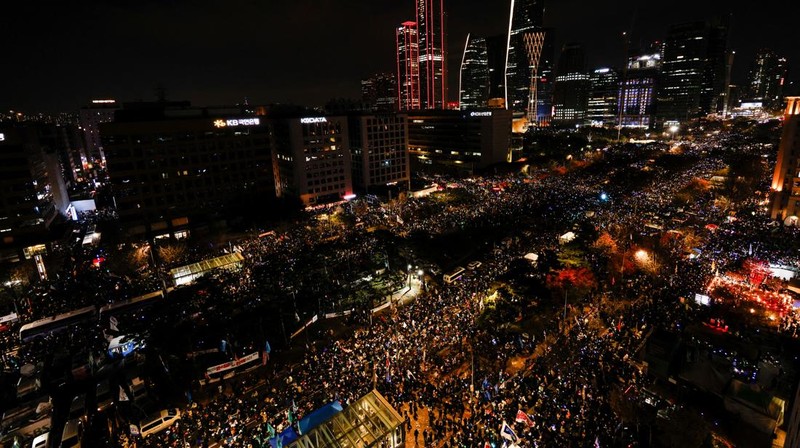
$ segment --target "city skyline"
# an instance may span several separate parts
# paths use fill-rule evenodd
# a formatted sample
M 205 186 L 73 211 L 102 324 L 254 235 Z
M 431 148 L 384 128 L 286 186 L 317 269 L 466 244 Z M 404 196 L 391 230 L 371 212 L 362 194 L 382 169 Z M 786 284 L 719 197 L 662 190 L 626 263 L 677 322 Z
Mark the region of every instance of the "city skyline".
M 3 83 L 7 87 L 0 96 L 0 110 L 20 110 L 27 113 L 71 111 L 97 97 L 113 97 L 123 101 L 155 99 L 156 86 L 164 86 L 169 99 L 185 99 L 204 105 L 242 103 L 246 98 L 253 103 L 288 103 L 321 105 L 333 98 L 359 98 L 360 80 L 377 72 L 392 72 L 396 64 L 394 30 L 399 22 L 415 17 L 413 1 L 271 2 L 268 6 L 245 0 L 222 3 L 173 1 L 165 3 L 149 1 L 123 5 L 51 5 L 48 14 L 41 14 L 41 6 L 10 4 L 9 17 L 37 17 L 35 23 L 28 19 L 12 20 L 3 33 L 8 46 L 6 57 L 13 68 L 5 72 Z M 728 11 L 734 15 L 729 47 L 736 52 L 733 82 L 743 84 L 758 48 L 765 47 L 789 59 L 789 82 L 799 79 L 792 67 L 800 52 L 792 47 L 790 22 L 795 14 L 776 2 L 768 3 L 761 10 L 725 11 L 714 4 L 698 6 L 681 1 L 668 9 L 630 2 L 613 10 L 596 5 L 581 5 L 583 15 L 574 15 L 576 2 L 547 2 L 544 25 L 556 29 L 556 48 L 566 41 L 578 41 L 586 46 L 587 70 L 603 66 L 621 67 L 623 59 L 622 31 L 632 27 L 631 47 L 665 37 L 670 24 L 707 18 Z M 506 32 L 510 2 L 487 3 L 474 0 L 445 2 L 448 56 L 447 68 L 450 101 L 456 100 L 461 52 L 468 32 L 484 36 Z

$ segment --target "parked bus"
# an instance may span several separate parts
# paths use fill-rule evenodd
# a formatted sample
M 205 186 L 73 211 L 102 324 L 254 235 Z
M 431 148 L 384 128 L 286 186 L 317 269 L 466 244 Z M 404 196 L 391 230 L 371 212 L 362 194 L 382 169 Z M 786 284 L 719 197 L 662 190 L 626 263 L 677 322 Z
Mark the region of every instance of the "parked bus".
M 111 304 L 106 305 L 100 308 L 99 313 L 100 320 L 102 321 L 107 318 L 129 312 L 136 311 L 142 308 L 153 305 L 164 298 L 164 290 L 159 290 L 147 294 L 129 299 L 122 300 Z
M 445 274 L 443 277 L 444 283 L 450 284 L 461 277 L 465 273 L 466 269 L 463 267 L 459 266 L 449 273 Z
M 89 306 L 66 313 L 41 319 L 24 325 L 20 328 L 20 338 L 22 342 L 27 342 L 35 338 L 45 336 L 54 332 L 60 331 L 72 326 L 89 320 L 95 318 L 97 311 L 95 306 Z

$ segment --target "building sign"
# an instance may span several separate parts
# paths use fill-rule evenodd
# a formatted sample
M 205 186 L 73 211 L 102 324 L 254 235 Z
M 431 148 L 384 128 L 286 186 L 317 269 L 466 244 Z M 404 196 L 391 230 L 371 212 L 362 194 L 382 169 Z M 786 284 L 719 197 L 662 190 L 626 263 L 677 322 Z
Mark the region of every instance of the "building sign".
M 5 141 L 5 137 L 4 133 L 0 133 L 0 142 Z
M 492 112 L 490 111 L 483 111 L 479 112 L 471 112 L 470 115 L 472 117 L 490 117 L 492 116 Z
M 249 126 L 256 126 L 260 125 L 260 118 L 241 118 L 239 119 L 218 119 L 213 122 L 214 126 L 218 128 L 232 127 Z
M 117 102 L 113 99 L 99 99 L 97 100 L 92 100 L 92 103 L 95 104 L 113 104 Z
M 326 117 L 307 117 L 305 118 L 301 118 L 300 120 L 301 124 L 308 124 L 323 123 L 327 123 L 327 121 Z

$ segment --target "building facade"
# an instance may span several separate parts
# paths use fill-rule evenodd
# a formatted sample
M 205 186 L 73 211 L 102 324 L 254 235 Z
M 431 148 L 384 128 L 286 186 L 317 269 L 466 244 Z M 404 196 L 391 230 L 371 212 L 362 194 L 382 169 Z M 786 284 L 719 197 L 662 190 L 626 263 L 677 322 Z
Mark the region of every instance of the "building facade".
M 119 105 L 114 99 L 95 99 L 91 104 L 81 108 L 79 114 L 79 120 L 80 126 L 83 131 L 86 144 L 87 159 L 86 164 L 102 164 L 104 160 L 103 147 L 98 125 L 113 121 L 115 111 L 119 109 Z
M 594 70 L 590 78 L 591 88 L 588 100 L 587 113 L 587 119 L 590 125 L 602 127 L 612 127 L 616 125 L 618 115 L 617 111 L 619 91 L 619 76 L 616 70 L 609 68 L 601 68 Z
M 274 188 L 269 127 L 263 118 L 245 114 L 237 108 L 215 110 L 185 107 L 166 107 L 157 103 L 127 105 L 117 113 L 115 121 L 100 126 L 114 198 L 119 215 L 129 233 L 156 235 L 183 231 L 194 225 L 215 218 L 235 205 L 257 207 L 274 196 Z
M 694 22 L 675 25 L 671 26 L 665 41 L 657 103 L 657 117 L 662 124 L 667 125 L 683 122 L 723 110 L 727 90 L 728 78 L 727 23 L 719 20 L 708 22 Z
M 584 124 L 587 117 L 588 97 L 591 85 L 590 77 L 585 68 L 585 57 L 583 47 L 576 43 L 568 43 L 563 46 L 559 60 L 553 95 L 553 123 L 576 125 Z
M 22 123 L 18 124 L 0 124 L 0 193 L 0 243 L 6 247 L 20 244 L 37 243 L 44 239 L 52 225 L 58 222 L 59 216 L 65 215 L 69 204 L 61 172 L 61 167 L 57 153 L 46 141 L 47 128 L 53 126 L 34 123 Z
M 273 130 L 273 148 L 272 159 L 275 176 L 275 190 L 278 197 L 289 195 L 298 196 L 306 206 L 310 206 L 339 201 L 353 194 L 350 142 L 348 135 L 348 121 L 346 116 L 305 116 L 307 117 L 271 118 Z
M 771 186 L 772 202 L 771 215 L 772 219 L 778 219 L 789 225 L 798 225 L 798 212 L 800 212 L 800 165 L 797 161 L 800 157 L 800 97 L 787 97 L 788 102 L 784 114 L 784 123 L 777 161 Z
M 397 79 L 395 75 L 391 73 L 379 73 L 361 81 L 362 101 L 369 110 L 390 112 L 396 110 L 398 98 L 397 91 Z
M 656 94 L 661 64 L 661 53 L 652 51 L 641 54 L 635 54 L 629 57 L 620 87 L 618 110 L 619 115 L 618 120 L 622 127 L 629 127 L 650 129 L 655 125 Z
M 398 98 L 397 102 L 399 110 L 403 111 L 410 110 L 416 110 L 421 108 L 420 85 L 420 73 L 419 50 L 417 23 L 412 21 L 406 21 L 400 26 L 396 30 L 397 72 L 397 94 Z
M 394 189 L 403 191 L 409 189 L 410 175 L 408 145 L 408 133 L 407 116 L 400 114 L 371 114 L 367 115 L 352 115 L 348 117 L 351 157 L 352 157 L 353 185 L 358 191 L 368 193 L 381 193 L 387 190 Z
M 749 74 L 747 89 L 747 97 L 744 101 L 753 102 L 760 102 L 764 110 L 771 111 L 781 110 L 783 103 L 783 87 L 785 83 L 787 71 L 787 60 L 768 49 L 760 49 L 757 53 L 755 60 Z
M 425 109 L 442 109 L 447 107 L 447 57 L 445 19 L 444 0 L 415 0 L 416 6 L 416 19 L 418 37 L 419 59 L 419 76 L 421 107 Z
M 408 142 L 412 169 L 438 172 L 461 173 L 472 173 L 492 165 L 509 161 L 510 156 L 512 112 L 502 109 L 488 109 L 479 111 L 423 111 L 408 115 Z
M 535 44 L 542 38 L 544 10 L 544 2 L 540 0 L 512 0 L 510 10 L 506 65 L 506 81 L 507 85 L 506 102 L 507 108 L 524 116 L 528 116 L 530 110 L 532 89 L 538 76 L 539 62 L 541 58 L 541 46 Z
M 487 107 L 490 93 L 490 77 L 487 42 L 485 38 L 468 34 L 462 59 L 459 80 L 459 106 L 461 110 L 469 110 Z

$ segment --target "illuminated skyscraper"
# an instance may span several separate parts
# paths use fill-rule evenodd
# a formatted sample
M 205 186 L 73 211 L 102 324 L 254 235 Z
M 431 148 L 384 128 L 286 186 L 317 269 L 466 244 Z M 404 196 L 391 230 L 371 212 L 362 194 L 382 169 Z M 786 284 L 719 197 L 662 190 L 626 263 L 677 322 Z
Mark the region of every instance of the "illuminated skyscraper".
M 420 72 L 418 34 L 416 22 L 410 21 L 406 21 L 396 30 L 397 54 L 397 70 L 398 108 L 401 110 L 413 110 L 420 109 L 421 105 L 420 92 Z
M 542 28 L 544 9 L 542 0 L 511 0 L 506 65 L 506 107 L 519 115 L 526 116 L 531 122 L 541 122 L 542 101 L 548 103 L 550 90 L 541 84 L 553 81 L 549 79 L 552 68 L 552 31 Z
M 600 68 L 593 71 L 590 79 L 591 87 L 588 101 L 587 116 L 590 125 L 610 127 L 616 125 L 617 119 L 617 107 L 619 91 L 619 76 L 616 70 L 609 68 Z
M 711 22 L 694 22 L 675 25 L 671 26 L 665 43 L 663 58 L 661 82 L 659 86 L 657 116 L 662 123 L 680 122 L 722 111 L 725 97 L 728 68 L 727 35 L 727 23 L 723 20 L 715 20 Z
M 620 87 L 618 111 L 619 115 L 618 122 L 624 127 L 651 128 L 654 124 L 654 118 L 656 99 L 655 95 L 661 64 L 661 52 L 656 48 L 652 48 L 648 51 L 635 53 L 629 57 L 624 77 Z
M 447 106 L 446 63 L 445 13 L 442 0 L 416 0 L 416 8 L 419 56 L 419 72 L 421 107 L 425 109 L 441 109 Z
M 559 59 L 556 80 L 553 95 L 553 121 L 565 124 L 581 124 L 586 120 L 588 101 L 588 96 L 590 88 L 590 78 L 585 69 L 585 57 L 583 48 L 580 44 L 570 43 L 564 45 Z
M 764 109 L 769 110 L 779 110 L 783 104 L 783 86 L 785 82 L 787 70 L 787 63 L 786 58 L 779 56 L 772 51 L 767 49 L 760 49 L 757 54 L 753 66 L 750 71 L 747 89 L 747 101 L 760 101 Z
M 488 103 L 490 87 L 490 80 L 489 65 L 487 43 L 485 38 L 473 36 L 468 34 L 462 59 L 459 79 L 460 89 L 459 103 L 461 110 L 466 110 L 486 107 Z
M 798 212 L 800 208 L 800 166 L 798 162 L 800 158 L 800 137 L 798 133 L 800 129 L 800 97 L 787 97 L 788 104 L 785 110 L 782 136 L 779 148 L 778 157 L 771 186 L 772 198 L 772 206 L 771 217 L 775 219 L 784 220 L 787 224 L 798 225 Z

